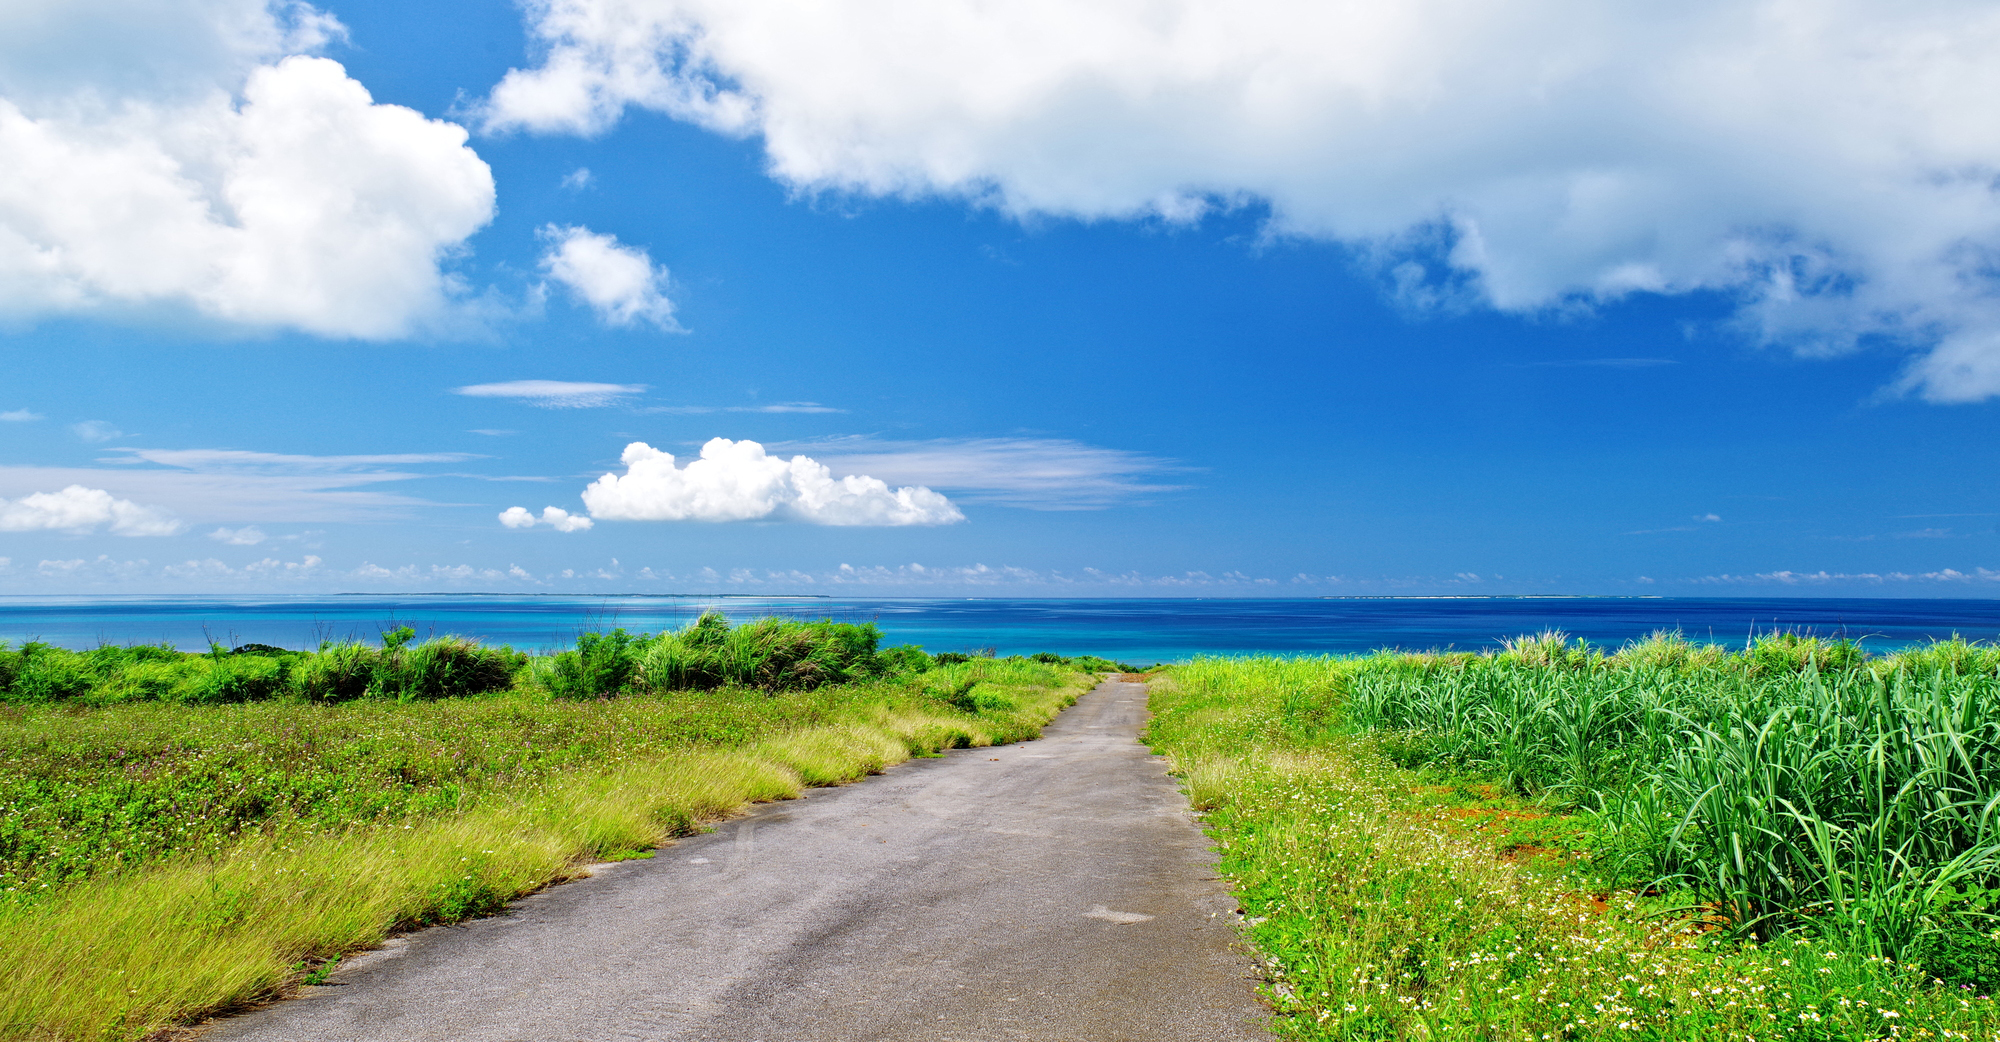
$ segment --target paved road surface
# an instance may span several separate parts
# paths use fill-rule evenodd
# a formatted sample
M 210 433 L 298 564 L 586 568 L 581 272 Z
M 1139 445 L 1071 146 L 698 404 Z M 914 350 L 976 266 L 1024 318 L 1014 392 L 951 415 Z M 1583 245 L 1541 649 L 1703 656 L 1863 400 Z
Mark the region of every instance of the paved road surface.
M 1234 903 L 1213 875 L 1212 856 L 1163 764 L 1133 740 L 1145 717 L 1143 685 L 1107 682 L 1057 719 L 1040 741 L 913 761 L 864 782 L 765 807 L 705 834 L 524 900 L 500 917 L 413 934 L 343 966 L 329 987 L 214 1025 L 202 1042 L 243 1042 L 725 1040 L 729 1042 L 979 1040 L 1251 1040 L 1267 1038 L 1248 959 L 1233 947 Z

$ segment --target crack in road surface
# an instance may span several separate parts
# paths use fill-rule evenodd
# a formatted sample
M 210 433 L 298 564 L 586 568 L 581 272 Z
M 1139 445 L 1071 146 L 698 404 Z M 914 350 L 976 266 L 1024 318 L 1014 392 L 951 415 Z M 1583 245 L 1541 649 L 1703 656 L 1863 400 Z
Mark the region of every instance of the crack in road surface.
M 1146 715 L 1144 685 L 1107 681 L 1056 719 L 1038 741 L 911 761 L 863 782 L 772 805 L 661 850 L 655 858 L 604 866 L 593 877 L 530 896 L 500 916 L 412 934 L 342 964 L 329 985 L 211 1027 L 203 1042 L 528 1042 L 683 1039 L 740 1042 L 979 1040 L 1267 1040 L 1252 964 L 1236 944 L 1234 902 L 1214 873 L 1214 858 L 1163 763 L 1135 741 Z

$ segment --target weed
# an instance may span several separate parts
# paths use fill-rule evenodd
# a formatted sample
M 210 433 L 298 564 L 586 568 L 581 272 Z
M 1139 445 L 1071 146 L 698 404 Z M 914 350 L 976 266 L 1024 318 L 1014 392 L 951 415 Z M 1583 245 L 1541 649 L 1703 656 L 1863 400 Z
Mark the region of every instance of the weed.
M 341 961 L 341 957 L 337 955 L 313 968 L 300 979 L 300 983 L 307 986 L 315 986 L 324 984 Z

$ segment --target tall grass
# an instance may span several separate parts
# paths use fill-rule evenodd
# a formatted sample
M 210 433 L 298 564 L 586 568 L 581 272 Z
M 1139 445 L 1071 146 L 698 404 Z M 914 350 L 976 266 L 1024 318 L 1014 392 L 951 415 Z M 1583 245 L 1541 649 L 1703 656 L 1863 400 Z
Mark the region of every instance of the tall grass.
M 31 894 L 0 902 L 0 1039 L 137 1039 L 213 1012 L 281 993 L 322 961 L 375 943 L 396 928 L 463 919 L 576 873 L 594 859 L 632 855 L 750 801 L 787 798 L 806 786 L 849 781 L 915 754 L 1027 738 L 1095 679 L 1029 660 L 978 660 L 917 673 L 784 694 L 733 685 L 706 693 L 630 693 L 618 699 L 565 699 L 527 688 L 483 699 L 400 702 L 387 698 L 330 705 L 290 702 L 217 706 L 32 704 L 0 714 L 0 784 L 11 785 L 1 822 L 34 824 L 37 806 L 74 815 L 15 866 Z M 95 846 L 106 857 L 67 859 L 74 848 Z M 144 820 L 117 817 L 133 807 L 162 812 Z
M 1816 649 L 1789 642 L 1758 657 L 1650 641 L 1624 656 L 1542 637 L 1493 656 L 1378 656 L 1366 659 L 1197 659 L 1155 683 L 1150 741 L 1170 758 L 1211 828 L 1246 911 L 1250 939 L 1265 956 L 1281 1033 L 1304 1038 L 1992 1038 L 2000 1022 L 1978 969 L 1992 924 L 1976 915 L 1986 890 L 1988 678 L 1977 667 L 1995 659 L 1979 647 L 1940 646 L 1890 660 L 1853 659 L 1822 672 Z M 1615 889 L 1596 862 L 1544 869 L 1521 864 L 1519 835 L 1592 827 L 1624 857 L 1665 857 L 1663 888 Z M 1488 781 L 1514 788 L 1513 797 L 1491 797 Z M 1585 814 L 1542 817 L 1566 806 Z
M 1715 923 L 1762 940 L 1796 927 L 1836 933 L 1886 958 L 1911 958 L 1939 935 L 1977 936 L 1992 930 L 1983 893 L 2000 882 L 2000 664 L 1992 650 L 1955 641 L 1871 662 L 1845 644 L 1770 637 L 1738 655 L 1719 655 L 1664 635 L 1604 657 L 1554 635 L 1522 643 L 1498 656 L 1465 659 L 1385 658 L 1361 664 L 1354 673 L 1347 717 L 1356 729 L 1393 732 L 1403 762 L 1443 761 L 1495 776 L 1516 792 L 1594 811 L 1619 852 L 1662 881 L 1684 884 L 1715 910 Z

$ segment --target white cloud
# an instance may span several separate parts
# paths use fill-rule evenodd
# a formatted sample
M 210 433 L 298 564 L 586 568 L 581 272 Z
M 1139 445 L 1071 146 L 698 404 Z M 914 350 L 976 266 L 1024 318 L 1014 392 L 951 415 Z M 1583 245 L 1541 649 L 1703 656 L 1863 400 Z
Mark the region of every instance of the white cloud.
M 73 424 L 70 429 L 77 437 L 86 442 L 99 443 L 113 440 L 125 436 L 123 432 L 113 425 L 104 421 L 90 420 Z
M 586 167 L 579 167 L 562 178 L 559 185 L 566 189 L 579 191 L 592 185 L 595 179 L 591 171 Z
M 21 0 L 0 10 L 0 190 L 0 315 L 24 316 L 101 311 L 120 313 L 165 306 L 254 327 L 290 327 L 330 337 L 392 338 L 442 318 L 458 289 L 439 263 L 493 216 L 494 188 L 490 170 L 466 144 L 465 129 L 374 100 L 337 62 L 307 55 L 343 32 L 338 22 L 303 3 L 256 0 L 194 0 L 174 5 L 121 0 Z
M 966 499 L 1046 510 L 1096 509 L 1186 487 L 1147 480 L 1151 476 L 1184 469 L 1172 461 L 1126 450 L 1106 448 L 1064 439 L 1005 438 L 898 441 L 853 437 L 781 446 L 813 454 L 835 469 L 878 475 L 883 481 L 926 485 L 964 494 Z
M 127 536 L 163 536 L 177 534 L 184 526 L 160 510 L 115 497 L 105 490 L 70 485 L 55 493 L 37 492 L 12 501 L 0 499 L 0 532 L 46 531 L 82 533 L 106 526 L 113 534 Z
M 560 227 L 548 224 L 538 234 L 549 244 L 540 261 L 541 268 L 592 307 L 609 324 L 626 326 L 642 320 L 667 330 L 680 329 L 673 317 L 674 306 L 664 293 L 669 277 L 667 269 L 655 267 L 645 249 L 621 245 L 614 236 L 594 233 L 581 226 Z
M 560 532 L 569 532 L 584 531 L 593 527 L 593 521 L 588 517 L 573 515 L 561 509 L 551 506 L 545 507 L 540 522 Z
M 562 509 L 552 506 L 545 507 L 539 520 L 529 510 L 515 505 L 497 515 L 500 523 L 507 528 L 525 529 L 540 524 L 553 528 L 559 532 L 573 532 L 589 530 L 594 525 L 590 518 L 572 514 Z
M 517 380 L 457 387 L 452 393 L 467 396 L 518 399 L 543 408 L 585 408 L 611 405 L 624 398 L 640 394 L 647 389 L 646 385 L 546 380 Z M 488 434 L 513 432 L 475 431 Z
M 230 545 L 250 546 L 263 542 L 267 537 L 263 531 L 254 525 L 250 525 L 234 529 L 220 527 L 209 533 L 209 538 Z
M 545 47 L 538 67 L 511 71 L 489 94 L 487 128 L 599 134 L 635 105 L 731 135 L 761 135 L 772 175 L 797 188 L 896 196 L 951 196 L 1021 214 L 1190 221 L 1219 206 L 1268 205 L 1270 233 L 1350 243 L 1403 303 L 1425 308 L 1473 301 L 1516 312 L 1587 305 L 1639 293 L 1721 292 L 1754 338 L 1815 353 L 1847 350 L 1874 334 L 1923 350 L 1902 387 L 1939 402 L 2000 394 L 2000 201 L 1992 187 L 2000 140 L 1988 100 L 2000 93 L 2000 9 L 1985 0 L 1698 0 L 1672 5 L 1602 5 L 1573 0 L 1416 0 L 1392 4 L 1287 0 L 1085 0 L 1009 3 L 974 0 L 842 0 L 777 8 L 728 0 L 538 0 L 528 5 L 530 33 Z
M 828 467 L 802 455 L 788 460 L 768 455 L 758 442 L 713 438 L 702 447 L 699 458 L 677 468 L 674 456 L 637 441 L 627 446 L 620 459 L 628 466 L 624 476 L 606 473 L 582 492 L 591 515 L 601 520 L 683 520 L 720 521 L 785 519 L 817 524 L 884 526 L 948 524 L 964 520 L 963 513 L 944 496 L 924 487 L 891 488 L 879 478 L 857 475 L 835 478 Z
M 41 420 L 44 416 L 26 409 L 15 410 L 0 412 L 0 422 L 29 422 Z

